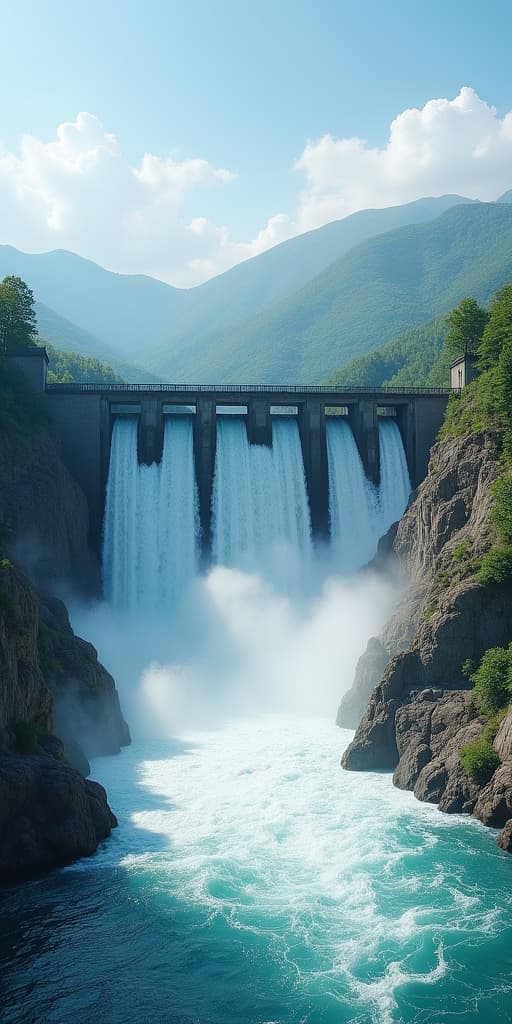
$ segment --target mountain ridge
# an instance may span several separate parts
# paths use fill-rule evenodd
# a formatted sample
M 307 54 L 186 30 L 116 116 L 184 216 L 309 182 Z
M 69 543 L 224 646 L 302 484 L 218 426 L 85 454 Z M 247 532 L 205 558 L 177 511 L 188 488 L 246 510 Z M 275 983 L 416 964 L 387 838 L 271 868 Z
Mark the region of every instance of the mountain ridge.
M 414 324 L 423 324 L 445 313 L 467 293 L 484 302 L 510 271 L 512 247 L 508 232 L 512 192 L 503 194 L 503 203 L 485 204 L 450 195 L 423 199 L 402 206 L 362 211 L 287 241 L 193 289 L 177 289 L 143 275 L 123 275 L 105 270 L 93 262 L 62 250 L 37 255 L 21 253 L 10 246 L 0 246 L 0 272 L 19 273 L 36 293 L 41 335 L 59 347 L 106 361 L 128 381 L 159 379 L 202 382 L 318 383 L 356 357 L 378 348 Z M 484 225 L 494 217 L 497 238 Z M 490 264 L 484 267 L 482 239 Z M 312 272 L 330 259 L 313 277 Z
M 20 275 L 33 290 L 38 301 L 97 340 L 95 349 L 89 344 L 87 354 L 113 359 L 113 351 L 117 349 L 117 358 L 148 364 L 156 371 L 156 362 L 145 357 L 151 353 L 172 351 L 206 343 L 211 330 L 223 330 L 260 313 L 275 302 L 293 294 L 345 252 L 363 240 L 402 224 L 430 219 L 437 213 L 458 203 L 471 202 L 463 197 L 448 195 L 439 197 L 428 197 L 400 206 L 361 211 L 285 241 L 267 251 L 241 263 L 195 288 L 178 289 L 146 275 L 125 275 L 104 269 L 93 261 L 62 249 L 38 254 L 24 253 L 9 245 L 0 245 L 0 277 L 12 273 Z
M 428 223 L 403 227 L 371 239 L 352 249 L 290 299 L 276 305 L 262 317 L 256 318 L 225 334 L 197 375 L 202 380 L 217 379 L 221 370 L 224 382 L 240 380 L 267 383 L 318 383 L 355 356 L 372 350 L 410 326 L 427 322 L 447 312 L 467 293 L 484 302 L 512 275 L 512 205 L 491 203 L 454 206 Z M 169 362 L 156 364 L 161 372 L 187 377 L 187 365 L 171 366 Z M 239 334 L 243 330 L 245 351 L 240 353 Z

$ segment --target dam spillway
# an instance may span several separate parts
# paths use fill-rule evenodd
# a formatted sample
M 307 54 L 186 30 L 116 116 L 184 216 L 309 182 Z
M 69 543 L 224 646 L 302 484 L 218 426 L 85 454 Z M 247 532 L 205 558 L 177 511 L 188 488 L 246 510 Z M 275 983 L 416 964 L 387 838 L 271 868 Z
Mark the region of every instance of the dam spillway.
M 147 466 L 139 460 L 140 431 L 138 417 L 121 414 L 114 420 L 106 496 L 103 553 L 104 594 L 113 607 L 131 610 L 169 611 L 175 605 L 187 584 L 196 576 L 204 550 L 200 518 L 191 414 L 165 415 L 161 461 Z M 211 516 L 211 563 L 251 571 L 264 570 L 282 591 L 298 592 L 310 568 L 315 549 L 298 418 L 280 414 L 272 418 L 272 445 L 251 444 L 243 416 L 225 415 L 217 417 Z M 367 478 L 351 426 L 344 417 L 331 416 L 326 421 L 328 478 L 329 534 L 322 545 L 332 572 L 350 575 L 372 559 L 379 539 L 403 512 L 411 489 L 401 433 L 391 417 L 381 417 L 378 426 L 380 459 L 383 469 L 378 487 Z
M 213 493 L 212 514 L 213 535 L 212 554 L 215 564 L 256 569 L 265 555 L 277 549 L 279 545 L 301 550 L 303 557 L 307 557 L 311 544 L 311 525 L 299 434 L 296 421 L 287 417 L 277 417 L 272 429 L 272 445 L 250 445 L 243 419 L 233 416 L 219 417 Z
M 350 426 L 366 477 L 376 488 L 380 486 L 382 451 L 378 424 L 389 415 L 400 433 L 411 484 L 415 488 L 426 475 L 430 450 L 443 419 L 451 389 L 393 388 L 279 387 L 275 385 L 124 385 L 54 384 L 46 386 L 46 400 L 61 444 L 64 460 L 87 497 L 90 520 L 90 544 L 100 555 L 101 549 L 106 487 L 114 425 L 117 417 L 127 415 L 137 418 L 137 448 L 139 462 L 144 465 L 159 464 L 163 455 L 165 422 L 168 414 L 182 410 L 189 414 L 192 430 L 202 549 L 211 552 L 213 541 L 211 514 L 217 443 L 217 427 L 225 410 L 237 408 L 245 423 L 248 443 L 271 447 L 273 426 L 279 417 L 274 414 L 288 412 L 296 421 L 300 439 L 312 530 L 315 539 L 330 537 L 330 506 L 327 454 L 329 423 L 333 415 Z
M 121 607 L 133 611 L 142 608 L 155 612 L 161 607 L 172 608 L 189 579 L 193 578 L 199 568 L 199 529 L 197 491 L 194 467 L 192 426 L 189 417 L 168 417 L 165 422 L 162 458 L 160 464 L 142 465 L 137 459 L 138 425 L 137 417 L 117 417 L 113 427 L 111 455 L 106 495 L 103 554 L 103 588 L 105 597 L 113 607 Z

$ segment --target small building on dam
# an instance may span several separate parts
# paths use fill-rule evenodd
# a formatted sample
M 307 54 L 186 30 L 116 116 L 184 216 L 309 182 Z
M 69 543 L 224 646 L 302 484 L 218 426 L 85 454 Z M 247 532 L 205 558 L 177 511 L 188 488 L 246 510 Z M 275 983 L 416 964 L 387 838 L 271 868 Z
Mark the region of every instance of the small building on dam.
M 257 385 L 218 385 L 152 384 L 142 385 L 46 384 L 47 357 L 44 348 L 19 351 L 11 357 L 39 390 L 45 390 L 54 425 L 61 442 L 64 461 L 85 493 L 89 504 L 91 541 L 96 550 L 100 549 L 113 424 L 117 417 L 138 417 L 138 462 L 144 464 L 159 463 L 162 457 L 165 417 L 187 415 L 193 419 L 195 475 L 197 483 L 203 548 L 208 551 L 211 539 L 211 508 L 216 449 L 217 417 L 234 413 L 245 419 L 249 444 L 271 446 L 274 416 L 286 415 L 296 417 L 300 436 L 313 535 L 320 538 L 329 534 L 329 494 L 326 425 L 330 416 L 344 416 L 350 425 L 367 478 L 377 486 L 380 478 L 379 450 L 379 424 L 381 417 L 393 417 L 400 431 L 412 486 L 416 487 L 426 475 L 430 450 L 440 428 L 451 389 L 382 389 Z

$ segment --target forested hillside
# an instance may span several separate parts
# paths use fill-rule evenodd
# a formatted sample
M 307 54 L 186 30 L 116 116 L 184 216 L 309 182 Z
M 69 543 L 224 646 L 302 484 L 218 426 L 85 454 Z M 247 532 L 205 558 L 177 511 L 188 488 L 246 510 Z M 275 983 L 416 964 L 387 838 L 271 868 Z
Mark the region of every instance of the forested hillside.
M 120 367 L 120 361 L 157 369 L 157 362 L 168 373 L 168 361 L 185 352 L 189 361 L 187 371 L 193 378 L 196 361 L 225 330 L 263 312 L 277 302 L 291 296 L 341 256 L 366 239 L 403 225 L 426 222 L 456 204 L 470 202 L 458 196 L 446 195 L 379 210 L 364 210 L 287 241 L 195 288 L 178 289 L 144 276 L 116 274 L 72 253 L 61 251 L 27 255 L 9 246 L 0 246 L 0 274 L 16 274 L 23 278 L 35 294 L 41 334 L 61 347 L 109 361 L 127 380 L 131 379 L 129 366 Z M 240 347 L 244 347 L 243 332 L 240 336 Z
M 148 349 L 147 360 L 152 367 L 163 372 L 172 366 L 178 366 L 177 373 L 193 374 L 194 370 L 222 338 L 225 331 L 236 327 L 240 349 L 246 349 L 244 330 L 246 322 L 272 308 L 274 304 L 292 296 L 336 260 L 364 241 L 402 226 L 429 221 L 454 205 L 470 202 L 458 196 L 448 195 L 434 198 L 426 198 L 400 206 L 374 210 L 363 210 L 287 241 L 250 260 L 246 261 L 187 293 L 188 302 L 183 305 L 167 328 L 159 346 Z
M 82 383 L 123 383 L 123 378 L 114 371 L 112 367 L 101 362 L 97 359 L 63 351 L 40 339 L 40 343 L 45 345 L 49 357 L 48 378 L 48 383 L 70 383 L 75 382 Z
M 183 293 L 159 281 L 140 275 L 121 275 L 106 270 L 91 261 L 69 252 L 59 250 L 40 254 L 25 254 L 9 246 L 0 246 L 0 278 L 5 274 L 16 274 L 23 278 L 34 293 L 36 300 L 46 306 L 59 317 L 64 319 L 96 339 L 96 343 L 107 347 L 110 354 L 114 351 L 119 359 L 129 360 L 135 352 L 138 357 L 151 342 L 160 337 L 168 324 L 173 322 L 177 306 Z M 106 352 L 87 352 L 101 358 Z
M 364 356 L 357 357 L 329 376 L 327 383 L 342 386 L 368 386 L 375 387 L 390 386 L 411 387 L 422 386 L 439 387 L 448 386 L 450 357 L 443 347 L 447 326 L 446 317 L 442 317 L 423 325 L 412 327 L 384 345 Z
M 377 237 L 351 250 L 292 298 L 275 306 L 272 310 L 224 334 L 220 341 L 212 336 L 205 352 L 185 352 L 180 360 L 168 359 L 159 369 L 169 377 L 186 379 L 192 374 L 200 381 L 224 381 L 317 383 L 355 357 L 375 349 L 413 325 L 424 324 L 448 312 L 467 294 L 484 303 L 512 275 L 512 206 L 508 204 L 477 204 L 454 207 L 430 223 L 407 227 Z
M 342 383 L 362 381 L 408 385 L 418 383 L 445 384 L 448 359 L 437 362 L 442 343 L 443 317 L 467 294 L 484 303 L 512 274 L 512 206 L 505 195 L 503 203 L 468 203 L 453 195 L 388 209 L 363 211 L 280 245 L 195 289 L 178 290 L 148 278 L 113 274 L 70 253 L 60 252 L 29 256 L 0 245 L 0 266 L 15 272 L 23 265 L 26 283 L 35 292 L 39 334 L 56 348 L 101 361 L 126 381 L 298 383 L 315 384 L 331 376 Z
M 35 302 L 35 308 L 39 335 L 46 345 L 53 346 L 61 352 L 65 352 L 107 364 L 127 382 L 157 382 L 160 378 L 140 365 L 136 365 L 119 357 L 115 350 L 88 332 L 83 330 L 74 323 L 60 316 L 53 310 L 39 302 Z

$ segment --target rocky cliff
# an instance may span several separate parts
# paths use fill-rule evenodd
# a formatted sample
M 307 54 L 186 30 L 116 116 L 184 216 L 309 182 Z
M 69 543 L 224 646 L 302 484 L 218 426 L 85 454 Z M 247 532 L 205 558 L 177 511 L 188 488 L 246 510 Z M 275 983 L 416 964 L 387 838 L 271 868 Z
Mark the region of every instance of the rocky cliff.
M 99 841 L 107 836 L 117 822 L 108 805 L 105 792 L 99 784 L 85 778 L 90 771 L 86 755 L 118 752 L 121 745 L 129 742 L 129 733 L 121 714 L 114 682 L 98 661 L 93 647 L 74 635 L 61 602 L 41 600 L 21 570 L 4 558 L 0 563 L 0 879 L 4 883 L 27 877 L 94 852 Z
M 373 639 L 358 665 L 354 687 L 340 705 L 337 724 L 352 726 L 359 701 L 368 701 L 354 738 L 341 760 L 347 770 L 394 770 L 395 785 L 413 790 L 419 799 L 437 803 L 443 811 L 470 811 L 486 824 L 504 829 L 499 843 L 509 849 L 512 837 L 512 719 L 509 711 L 493 743 L 502 763 L 490 779 L 477 781 L 465 772 L 460 760 L 460 748 L 481 734 L 484 722 L 476 713 L 462 665 L 469 660 L 477 664 L 488 647 L 505 646 L 512 640 L 512 585 L 482 585 L 476 578 L 475 565 L 491 543 L 489 514 L 492 502 L 491 485 L 499 473 L 498 437 L 491 432 L 441 441 L 433 448 L 429 473 L 399 525 L 393 544 L 394 555 L 406 569 L 411 581 L 402 603 L 380 639 Z
M 97 591 L 99 576 L 97 561 L 88 547 L 88 511 L 85 497 L 61 461 L 43 400 L 28 393 L 26 385 L 4 369 L 2 394 L 9 406 L 9 415 L 0 418 L 0 884 L 25 878 L 94 852 L 99 841 L 107 836 L 116 822 L 102 787 L 88 779 L 90 756 L 115 753 L 130 740 L 113 679 L 100 663 L 93 646 L 73 634 L 64 605 L 52 595 L 59 583 L 84 591 Z

